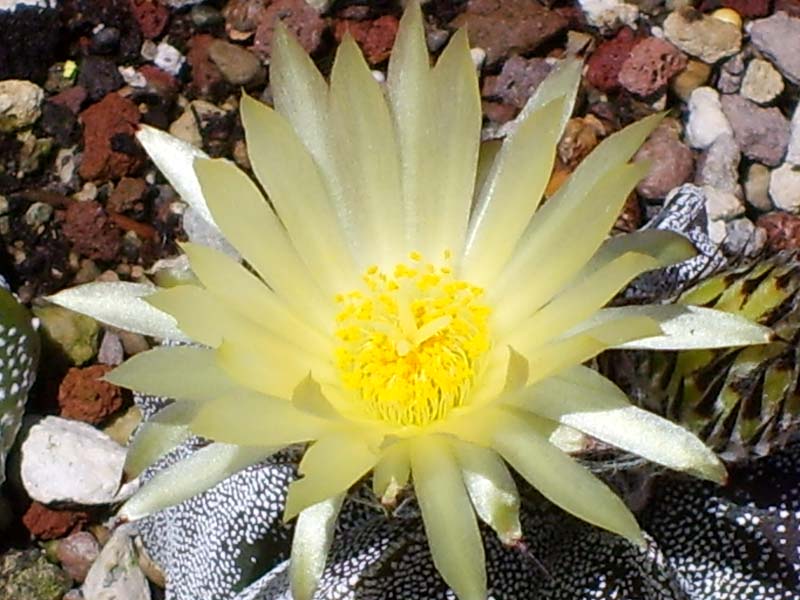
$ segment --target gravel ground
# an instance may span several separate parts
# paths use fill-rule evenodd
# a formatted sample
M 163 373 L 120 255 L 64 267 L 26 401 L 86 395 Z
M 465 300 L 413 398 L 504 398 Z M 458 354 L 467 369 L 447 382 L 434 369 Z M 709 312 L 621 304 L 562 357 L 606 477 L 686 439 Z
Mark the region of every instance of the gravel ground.
M 241 90 L 270 102 L 269 57 L 275 19 L 283 19 L 324 71 L 329 68 L 337 41 L 350 30 L 377 74 L 385 70 L 402 8 L 398 2 L 335 2 L 319 11 L 300 0 L 64 0 L 60 2 L 0 0 L 0 271 L 19 298 L 41 319 L 44 342 L 37 381 L 28 400 L 29 426 L 44 415 L 56 415 L 102 432 L 123 446 L 141 416 L 127 393 L 97 379 L 126 357 L 150 347 L 142 336 L 107 329 L 90 320 L 45 304 L 41 296 L 88 281 L 141 281 L 157 260 L 176 256 L 185 206 L 156 171 L 133 136 L 139 123 L 162 128 L 216 156 L 228 157 L 248 169 L 237 105 Z M 553 191 L 600 140 L 636 119 L 661 110 L 669 115 L 637 156 L 653 160 L 652 170 L 629 200 L 617 227 L 630 232 L 657 213 L 672 189 L 693 182 L 705 192 L 710 235 L 732 261 L 800 248 L 800 0 L 703 0 L 693 7 L 685 0 L 600 0 L 537 2 L 533 0 L 431 0 L 424 5 L 429 48 L 438 52 L 456 28 L 467 25 L 481 80 L 486 138 L 498 137 L 560 56 L 577 55 L 585 60 L 584 81 L 577 109 L 561 142 L 549 192 Z M 104 524 L 113 513 L 108 502 L 33 501 L 20 483 L 12 455 L 9 479 L 4 489 L 12 517 L 0 525 L 0 600 L 79 598 L 76 590 L 111 533 Z M 28 597 L 8 590 L 13 573 L 41 570 L 53 585 Z M 145 566 L 155 598 L 160 594 L 158 569 Z

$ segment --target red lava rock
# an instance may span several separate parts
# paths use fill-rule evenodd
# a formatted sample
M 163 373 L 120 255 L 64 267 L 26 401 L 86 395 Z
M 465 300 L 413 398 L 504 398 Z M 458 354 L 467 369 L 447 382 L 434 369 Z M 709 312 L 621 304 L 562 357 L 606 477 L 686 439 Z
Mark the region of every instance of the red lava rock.
M 648 199 L 656 199 L 663 198 L 674 188 L 690 180 L 694 170 L 694 157 L 692 151 L 680 141 L 680 124 L 673 120 L 665 120 L 653 133 L 641 147 L 635 156 L 637 161 L 651 160 L 651 167 L 646 177 L 637 185 L 637 192 L 642 196 Z
M 126 177 L 121 179 L 110 195 L 107 201 L 106 206 L 110 211 L 120 213 L 134 209 L 137 203 L 141 201 L 147 190 L 147 184 L 143 179 Z
M 512 120 L 516 115 L 518 111 L 514 106 L 500 102 L 495 102 L 484 100 L 482 102 L 483 114 L 491 121 L 495 123 L 502 124 Z
M 486 65 L 490 66 L 502 58 L 511 54 L 527 54 L 567 27 L 568 20 L 533 0 L 469 0 L 466 11 L 457 16 L 450 24 L 455 27 L 467 26 L 471 45 L 483 48 L 486 52 Z
M 794 215 L 780 211 L 775 211 L 763 215 L 758 218 L 755 225 L 764 229 L 767 235 L 767 246 L 772 252 L 776 252 L 784 250 L 795 250 L 800 249 L 800 216 Z
M 189 43 L 189 51 L 187 55 L 187 60 L 192 70 L 192 86 L 196 92 L 203 96 L 214 96 L 225 85 L 222 73 L 209 57 L 209 47 L 215 38 L 207 33 L 193 36 Z
M 227 33 L 236 32 L 242 34 L 250 33 L 256 30 L 265 4 L 264 0 L 230 0 L 225 6 L 223 13 L 225 20 Z
M 539 85 L 550 72 L 551 67 L 543 58 L 535 58 L 527 59 L 517 56 L 512 56 L 505 62 L 499 75 L 486 77 L 482 89 L 482 96 L 494 99 L 498 99 L 515 107 L 521 109 Z
M 586 80 L 594 87 L 601 91 L 607 92 L 616 91 L 619 87 L 618 74 L 623 64 L 629 56 L 631 51 L 638 41 L 633 30 L 624 27 L 615 37 L 600 44 L 587 62 Z
M 56 539 L 77 531 L 89 520 L 89 514 L 83 511 L 65 510 L 58 510 L 52 509 L 38 502 L 34 501 L 26 512 L 22 519 L 24 525 L 35 539 L 48 540 Z
M 132 173 L 142 165 L 142 157 L 133 137 L 140 119 L 139 110 L 133 102 L 115 93 L 111 93 L 98 103 L 93 105 L 81 113 L 80 117 L 84 125 L 84 156 L 78 172 L 85 180 L 102 179 L 115 179 Z
M 254 39 L 253 50 L 260 58 L 266 59 L 270 56 L 272 38 L 276 20 L 281 20 L 284 24 L 297 38 L 302 46 L 308 53 L 312 53 L 318 48 L 327 25 L 326 20 L 321 17 L 315 9 L 310 6 L 303 0 L 275 0 L 265 9 L 260 18 Z
M 94 201 L 73 201 L 68 206 L 64 216 L 65 220 L 62 229 L 65 236 L 73 245 L 73 249 L 81 255 L 91 259 L 109 261 L 115 258 L 119 250 L 121 233 L 100 204 Z
M 618 74 L 618 81 L 625 89 L 639 96 L 646 97 L 664 90 L 671 78 L 684 70 L 687 64 L 687 57 L 677 48 L 668 41 L 653 37 L 649 37 L 639 42 L 632 48 L 628 57 L 623 64 Z
M 70 368 L 60 385 L 58 393 L 58 401 L 62 417 L 97 425 L 121 408 L 123 404 L 123 398 L 120 388 L 101 379 L 112 367 L 97 364 L 84 368 Z
M 67 107 L 73 114 L 77 114 L 88 96 L 87 92 L 83 87 L 75 85 L 49 98 L 50 102 Z
M 170 13 L 167 8 L 156 0 L 130 0 L 130 5 L 131 11 L 138 24 L 142 34 L 146 38 L 153 39 L 159 36 L 164 30 L 169 20 Z
M 139 73 L 144 77 L 147 82 L 147 87 L 160 96 L 166 98 L 174 97 L 178 90 L 178 83 L 174 77 L 165 71 L 153 65 L 144 65 L 139 68 Z
M 368 62 L 374 65 L 382 62 L 388 59 L 396 36 L 399 22 L 395 16 L 385 15 L 373 20 L 358 21 L 343 19 L 336 21 L 334 27 L 334 36 L 339 43 L 344 36 L 345 32 L 349 31 L 361 48 Z
M 55 550 L 56 556 L 62 567 L 74 581 L 80 583 L 84 581 L 90 568 L 100 552 L 100 545 L 92 534 L 83 530 L 58 541 Z

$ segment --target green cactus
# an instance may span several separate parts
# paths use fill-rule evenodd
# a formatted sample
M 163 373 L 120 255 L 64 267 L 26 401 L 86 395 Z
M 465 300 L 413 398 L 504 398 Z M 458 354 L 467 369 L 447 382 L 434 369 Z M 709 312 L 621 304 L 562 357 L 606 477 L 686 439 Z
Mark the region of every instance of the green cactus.
M 639 404 L 689 428 L 727 460 L 733 461 L 766 455 L 785 445 L 796 432 L 800 421 L 800 348 L 800 266 L 797 253 L 782 253 L 770 258 L 730 269 L 697 284 L 683 292 L 676 302 L 716 308 L 745 316 L 773 329 L 777 336 L 772 343 L 744 348 L 651 353 L 615 353 L 604 358 L 601 367 L 626 388 Z
M 5 457 L 13 443 L 20 426 L 29 389 L 34 382 L 39 353 L 39 338 L 28 310 L 18 302 L 9 291 L 0 288 L 0 485 L 5 479 Z

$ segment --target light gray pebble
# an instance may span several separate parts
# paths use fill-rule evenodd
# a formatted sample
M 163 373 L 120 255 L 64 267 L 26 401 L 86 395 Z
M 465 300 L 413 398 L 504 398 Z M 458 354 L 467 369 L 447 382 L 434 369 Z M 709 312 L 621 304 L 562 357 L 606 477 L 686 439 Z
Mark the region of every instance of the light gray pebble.
M 698 149 L 705 149 L 711 146 L 717 138 L 726 134 L 733 135 L 733 130 L 722 108 L 719 93 L 711 87 L 704 86 L 694 90 L 689 98 L 688 105 L 689 114 L 686 129 L 686 138 L 691 146 Z
M 723 62 L 716 87 L 720 93 L 726 94 L 735 93 L 739 91 L 745 72 L 745 64 L 743 55 L 740 53 Z
M 770 166 L 778 166 L 782 161 L 785 155 L 789 140 L 789 123 L 777 107 L 765 108 L 739 95 L 722 95 L 721 100 L 722 109 L 733 129 L 736 140 L 742 153 L 751 159 Z
M 738 170 L 740 159 L 740 149 L 732 134 L 727 133 L 717 138 L 711 146 L 705 150 L 699 160 L 695 181 L 699 186 L 710 186 L 718 190 L 734 194 L 738 196 L 742 194 L 738 181 Z
M 38 120 L 41 114 L 41 107 L 44 96 L 44 92 L 41 87 L 29 81 L 11 79 L 0 82 L 0 132 L 12 132 L 30 126 Z
M 789 163 L 785 163 L 778 168 L 772 171 L 769 187 L 769 195 L 776 208 L 788 212 L 796 214 L 800 214 L 800 166 L 793 165 Z
M 757 256 L 765 246 L 767 237 L 766 232 L 763 228 L 757 227 L 748 219 L 744 217 L 738 218 L 726 223 L 726 235 L 723 246 L 728 254 L 742 256 Z
M 799 102 L 794 111 L 790 127 L 790 137 L 787 149 L 786 158 L 786 162 L 797 165 L 800 165 L 800 104 Z
M 760 104 L 767 104 L 776 98 L 784 90 L 784 84 L 783 79 L 779 72 L 766 60 L 756 58 L 750 61 L 741 84 L 741 95 L 746 98 Z
M 787 79 L 796 84 L 800 84 L 800 18 L 792 17 L 782 11 L 774 14 L 767 18 L 756 20 L 749 24 L 748 31 L 753 45 L 767 57 Z
M 34 202 L 27 209 L 24 217 L 25 221 L 30 227 L 34 229 L 50 220 L 53 213 L 53 207 L 47 203 L 41 202 Z
M 687 7 L 672 12 L 664 22 L 664 34 L 667 39 L 687 54 L 697 57 L 709 64 L 713 64 L 723 58 L 736 54 L 741 49 L 741 29 L 735 25 L 704 14 L 691 7 Z

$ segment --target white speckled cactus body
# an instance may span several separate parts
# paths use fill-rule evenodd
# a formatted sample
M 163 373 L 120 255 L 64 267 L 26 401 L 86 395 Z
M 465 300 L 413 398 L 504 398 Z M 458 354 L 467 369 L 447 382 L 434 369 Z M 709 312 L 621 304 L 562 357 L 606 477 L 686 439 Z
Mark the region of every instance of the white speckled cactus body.
M 20 426 L 28 393 L 35 378 L 39 352 L 39 338 L 27 309 L 19 303 L 9 291 L 0 288 L 0 485 L 4 481 L 6 456 L 15 438 Z

